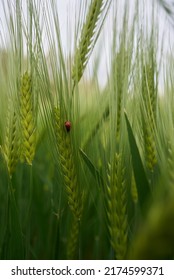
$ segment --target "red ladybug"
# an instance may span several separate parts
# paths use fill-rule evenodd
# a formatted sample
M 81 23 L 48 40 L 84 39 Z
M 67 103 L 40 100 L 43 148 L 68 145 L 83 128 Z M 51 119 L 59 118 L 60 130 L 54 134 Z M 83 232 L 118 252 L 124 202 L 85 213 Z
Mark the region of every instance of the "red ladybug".
M 66 121 L 65 123 L 65 127 L 68 133 L 70 131 L 71 127 L 71 122 L 70 121 Z

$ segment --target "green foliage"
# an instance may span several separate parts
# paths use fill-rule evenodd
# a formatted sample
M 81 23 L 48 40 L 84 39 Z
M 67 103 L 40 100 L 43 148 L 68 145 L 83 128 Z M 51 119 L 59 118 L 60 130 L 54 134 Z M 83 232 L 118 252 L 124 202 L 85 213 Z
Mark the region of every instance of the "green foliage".
M 132 162 L 134 173 L 138 194 L 141 211 L 144 212 L 144 208 L 146 202 L 147 204 L 147 199 L 151 196 L 149 184 L 147 179 L 145 171 L 140 155 L 134 136 L 132 129 L 127 116 L 125 112 L 125 115 L 127 127 L 129 139 L 130 147 L 132 158 Z
M 74 38 L 74 53 L 67 53 L 64 48 L 57 1 L 46 1 L 46 6 L 40 1 L 28 1 L 25 8 L 20 0 L 16 0 L 12 5 L 10 1 L 3 1 L 6 33 L 0 54 L 0 218 L 2 225 L 0 232 L 0 259 L 137 259 L 146 258 L 150 259 L 173 258 L 174 231 L 173 227 L 174 211 L 174 148 L 173 144 L 174 122 L 173 92 L 174 88 L 173 74 L 174 66 L 172 53 L 164 70 L 164 93 L 160 95 L 158 76 L 160 72 L 160 63 L 156 57 L 161 50 L 158 44 L 158 31 L 155 20 L 156 9 L 154 4 L 151 28 L 141 23 L 138 5 L 133 15 L 129 13 L 129 8 L 126 4 L 120 18 L 117 13 L 117 1 L 92 0 L 88 6 L 86 1 L 80 1 L 79 18 L 76 17 L 76 30 L 69 29 L 69 45 L 73 46 L 70 37 Z M 108 56 L 106 84 L 103 89 L 98 82 L 98 66 L 103 54 L 96 44 L 104 28 L 110 5 L 113 16 L 113 30 L 108 34 L 112 41 Z M 85 69 L 89 70 L 88 62 L 96 63 L 91 80 L 82 79 Z M 93 60 L 92 52 L 96 47 L 97 58 Z

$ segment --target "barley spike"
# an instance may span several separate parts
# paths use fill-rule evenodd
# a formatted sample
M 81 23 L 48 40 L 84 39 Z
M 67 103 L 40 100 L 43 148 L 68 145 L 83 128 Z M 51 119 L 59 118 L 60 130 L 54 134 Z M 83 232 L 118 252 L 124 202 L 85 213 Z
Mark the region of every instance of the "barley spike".
M 22 134 L 23 146 L 22 151 L 22 155 L 28 164 L 31 165 L 35 154 L 36 138 L 36 132 L 34 116 L 33 107 L 32 85 L 31 76 L 27 73 L 29 72 L 24 72 L 26 73 L 22 76 L 21 85 L 21 118 Z
M 79 45 L 75 53 L 74 63 L 72 69 L 72 78 L 75 84 L 79 82 L 82 76 L 87 63 L 89 54 L 92 47 L 92 41 L 94 37 L 95 32 L 98 20 L 101 13 L 104 0 L 92 0 L 89 9 L 86 19 L 86 21 L 83 26 L 80 39 Z

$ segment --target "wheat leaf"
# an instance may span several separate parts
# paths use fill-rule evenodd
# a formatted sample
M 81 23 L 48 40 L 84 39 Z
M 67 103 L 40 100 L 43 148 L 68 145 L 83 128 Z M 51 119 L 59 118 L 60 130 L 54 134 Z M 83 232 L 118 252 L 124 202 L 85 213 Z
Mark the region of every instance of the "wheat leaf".
M 101 183 L 103 187 L 104 185 L 103 178 L 101 176 L 98 170 L 94 165 L 90 159 L 82 149 L 79 149 L 80 153 L 80 154 L 82 157 L 84 161 L 91 173 L 97 181 L 100 187 Z
M 140 155 L 136 142 L 131 126 L 126 113 L 125 112 L 125 116 L 128 134 L 130 147 L 132 157 L 132 161 L 134 173 L 135 180 L 136 182 L 139 200 L 141 210 L 144 212 L 144 206 L 149 198 L 151 197 L 150 187 L 147 179 L 145 171 Z

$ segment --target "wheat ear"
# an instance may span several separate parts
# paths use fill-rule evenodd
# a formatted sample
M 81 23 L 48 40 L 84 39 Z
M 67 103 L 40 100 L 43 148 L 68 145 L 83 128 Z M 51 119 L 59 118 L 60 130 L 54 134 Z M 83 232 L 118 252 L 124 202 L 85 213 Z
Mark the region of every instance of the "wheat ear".
M 73 259 L 77 259 L 78 255 L 77 248 L 79 236 L 79 219 L 78 221 L 75 217 L 72 222 L 72 226 L 69 238 L 68 238 L 67 255 L 67 259 L 71 260 Z
M 154 82 L 154 68 L 148 64 L 143 69 L 142 93 L 146 112 L 146 119 L 143 124 L 144 137 L 145 151 L 146 164 L 148 169 L 149 169 L 152 173 L 157 162 L 157 156 L 155 139 L 156 119 L 156 102 L 157 104 L 156 97 L 156 92 Z
M 72 78 L 74 82 L 74 85 L 78 83 L 82 76 L 88 60 L 89 54 L 91 50 L 92 46 L 92 43 L 94 36 L 98 20 L 101 13 L 104 0 L 92 0 L 89 9 L 86 19 L 86 21 L 83 26 L 79 43 L 78 47 L 75 52 L 74 61 L 74 63 L 72 69 Z
M 147 123 L 147 121 L 144 128 L 144 137 L 145 151 L 146 165 L 148 169 L 149 169 L 152 173 L 157 162 L 156 147 L 154 137 L 154 135 L 151 129 Z
M 17 121 L 17 117 L 15 113 L 13 113 L 13 117 L 12 121 L 8 118 L 7 126 L 6 129 L 5 140 L 4 144 L 2 148 L 2 152 L 6 162 L 8 171 L 10 178 L 11 178 L 16 166 L 19 159 L 19 138 Z
M 59 157 L 61 169 L 68 198 L 68 203 L 73 215 L 72 228 L 70 237 L 68 241 L 68 245 L 67 254 L 69 259 L 73 259 L 76 258 L 77 254 L 76 250 L 77 248 L 79 232 L 79 222 L 81 217 L 82 211 L 82 198 L 80 195 L 78 183 L 76 170 L 74 161 L 73 156 L 73 151 L 71 141 L 71 135 L 70 131 L 68 132 L 65 128 L 64 121 L 63 123 L 61 119 L 60 108 L 54 108 L 55 131 L 56 140 Z
M 33 100 L 32 87 L 32 83 L 31 76 L 27 73 L 29 72 L 24 72 L 26 73 L 22 76 L 21 85 L 21 90 L 20 101 L 21 115 L 22 135 L 23 146 L 22 151 L 22 155 L 26 161 L 27 163 L 31 165 L 35 154 L 36 138 L 36 132 L 34 115 L 33 108 Z
M 157 101 L 157 92 L 154 79 L 155 79 L 155 75 L 154 64 L 153 62 L 150 64 L 147 63 L 146 66 L 143 67 L 142 86 L 142 93 L 144 102 L 148 117 L 152 125 L 152 129 L 154 130 L 156 125 L 156 119 Z
M 117 112 L 116 117 L 117 115 L 116 124 L 116 138 L 118 142 L 120 138 L 121 124 L 123 111 L 124 93 L 124 88 L 127 74 L 126 71 L 128 60 L 127 53 L 122 47 L 117 54 L 114 63 L 114 90 L 116 98 L 117 108 Z
M 73 156 L 73 152 L 71 142 L 71 133 L 66 131 L 64 124 L 65 123 L 61 121 L 61 117 L 59 108 L 54 108 L 55 130 L 56 141 L 58 150 L 61 168 L 68 197 L 68 200 L 69 206 L 72 212 L 77 219 L 80 220 L 81 214 L 81 207 L 79 191 L 75 166 Z
M 110 241 L 115 253 L 116 259 L 125 259 L 127 251 L 127 225 L 126 202 L 126 193 L 124 177 L 124 171 L 122 167 L 121 160 L 121 154 L 116 154 L 112 165 L 109 165 L 108 172 L 107 198 L 107 214 L 109 222 Z
M 167 158 L 167 173 L 169 190 L 173 192 L 174 190 L 174 149 L 173 144 L 169 139 L 168 141 Z

